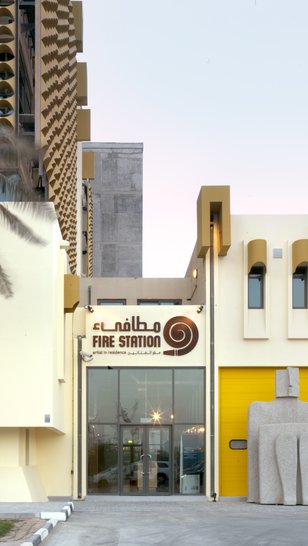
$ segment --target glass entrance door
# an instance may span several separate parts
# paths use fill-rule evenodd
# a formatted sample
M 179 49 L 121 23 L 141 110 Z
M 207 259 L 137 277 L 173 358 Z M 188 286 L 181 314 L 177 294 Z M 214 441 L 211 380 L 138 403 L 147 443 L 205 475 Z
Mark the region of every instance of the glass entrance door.
M 141 495 L 170 494 L 172 481 L 171 470 L 171 435 L 169 426 L 153 426 L 147 425 L 141 426 L 140 425 L 121 426 L 121 477 L 121 494 Z

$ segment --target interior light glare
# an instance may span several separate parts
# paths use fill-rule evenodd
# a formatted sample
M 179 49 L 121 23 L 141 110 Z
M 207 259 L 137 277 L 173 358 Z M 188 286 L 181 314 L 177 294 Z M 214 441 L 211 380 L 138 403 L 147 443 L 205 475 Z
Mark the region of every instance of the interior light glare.
M 161 413 L 158 411 L 154 411 L 152 415 L 152 420 L 155 422 L 160 422 L 161 417 Z

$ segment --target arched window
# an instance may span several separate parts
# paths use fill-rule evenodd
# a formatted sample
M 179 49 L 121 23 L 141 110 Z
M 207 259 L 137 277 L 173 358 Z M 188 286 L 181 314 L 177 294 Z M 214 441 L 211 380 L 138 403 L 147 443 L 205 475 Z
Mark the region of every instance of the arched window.
M 253 266 L 250 271 L 248 275 L 248 307 L 251 309 L 264 309 L 264 287 L 265 269 L 263 265 L 260 266 Z
M 265 276 L 267 264 L 267 242 L 263 239 L 256 239 L 248 242 L 248 309 L 264 309 L 265 280 Z
M 293 274 L 292 283 L 292 305 L 294 309 L 303 309 L 307 308 L 307 265 L 298 266 Z
M 307 302 L 307 278 L 308 256 L 308 239 L 300 239 L 293 242 L 292 247 L 292 305 L 293 309 L 305 309 L 308 307 Z

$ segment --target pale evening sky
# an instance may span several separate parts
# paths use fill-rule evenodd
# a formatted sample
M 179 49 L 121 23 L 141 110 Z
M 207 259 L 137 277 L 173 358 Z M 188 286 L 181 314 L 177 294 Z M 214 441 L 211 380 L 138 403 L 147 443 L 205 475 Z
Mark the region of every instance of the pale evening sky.
M 88 95 L 92 116 L 92 142 L 144 142 L 143 175 L 144 213 L 143 276 L 148 277 L 184 277 L 196 238 L 196 202 L 201 185 L 231 185 L 231 210 L 232 214 L 259 213 L 308 213 L 308 0 L 83 0 L 84 26 L 84 52 L 78 59 L 88 63 Z

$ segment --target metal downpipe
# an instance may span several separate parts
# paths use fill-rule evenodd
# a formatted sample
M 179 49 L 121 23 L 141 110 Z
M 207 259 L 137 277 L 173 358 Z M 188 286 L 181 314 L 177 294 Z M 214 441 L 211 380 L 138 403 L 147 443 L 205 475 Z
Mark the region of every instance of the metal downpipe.
M 210 495 L 216 502 L 215 481 L 215 336 L 214 297 L 214 227 L 214 223 L 211 219 L 210 228 L 210 458 L 211 462 L 210 477 Z
M 82 336 L 78 336 L 78 363 L 77 386 L 78 393 L 77 396 L 77 410 L 78 432 L 77 455 L 77 495 L 79 499 L 82 498 L 82 358 L 81 354 L 82 348 Z
M 92 287 L 90 284 L 88 287 L 88 305 L 92 306 L 90 305 L 92 305 Z

